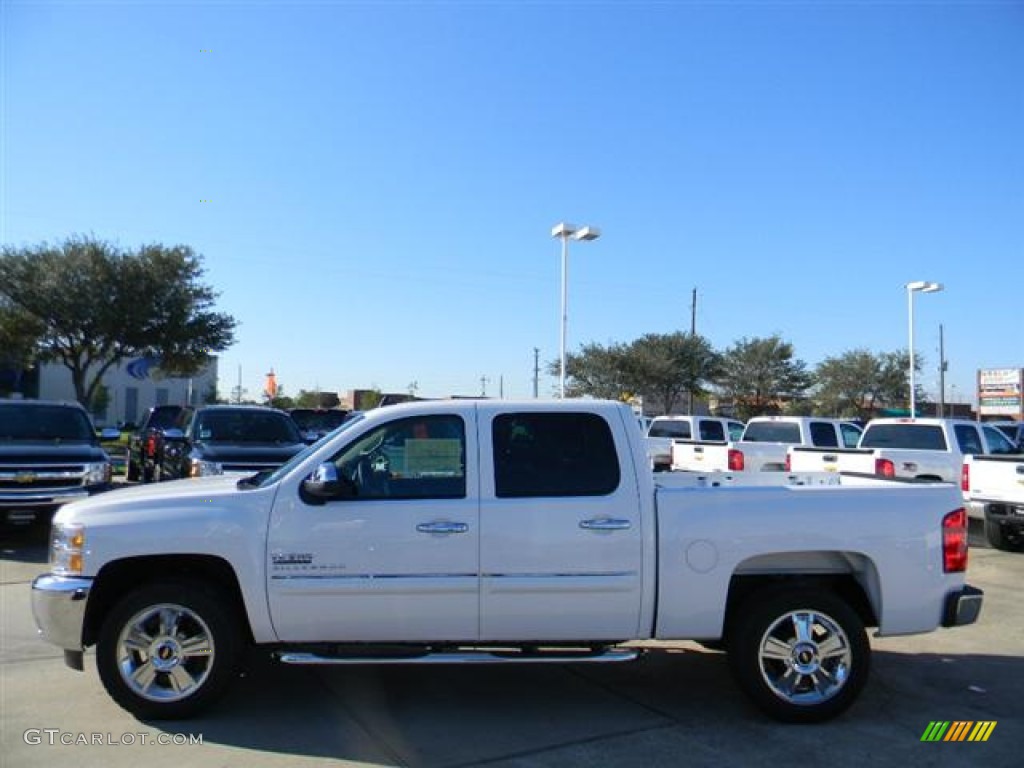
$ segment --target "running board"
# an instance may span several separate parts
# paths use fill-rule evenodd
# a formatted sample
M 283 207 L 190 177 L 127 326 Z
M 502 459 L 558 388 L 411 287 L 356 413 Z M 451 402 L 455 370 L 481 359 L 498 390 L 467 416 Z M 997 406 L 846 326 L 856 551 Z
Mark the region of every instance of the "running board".
M 641 649 L 613 649 L 596 653 L 561 654 L 555 653 L 543 653 L 533 654 L 490 652 L 447 652 L 429 653 L 419 656 L 327 656 L 310 653 L 286 652 L 276 654 L 278 660 L 285 664 L 300 665 L 402 664 L 470 664 L 523 663 L 608 663 L 634 661 L 641 654 Z

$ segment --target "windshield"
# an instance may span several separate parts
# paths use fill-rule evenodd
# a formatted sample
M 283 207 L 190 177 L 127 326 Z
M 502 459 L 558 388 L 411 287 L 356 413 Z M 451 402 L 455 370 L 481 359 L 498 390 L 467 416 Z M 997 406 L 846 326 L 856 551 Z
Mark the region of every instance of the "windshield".
M 237 410 L 219 410 L 203 412 L 198 415 L 195 431 L 195 439 L 205 442 L 218 443 L 299 443 L 302 439 L 294 422 L 286 414 L 271 412 L 239 409 Z
M 148 427 L 156 429 L 165 429 L 175 426 L 177 420 L 183 409 L 180 407 L 157 407 L 152 412 L 148 421 Z
M 329 410 L 297 409 L 288 413 L 302 431 L 314 431 L 326 433 L 335 429 L 343 423 L 348 415 L 348 411 L 340 410 Z
M 0 408 L 0 440 L 66 441 L 75 442 L 94 442 L 96 438 L 93 428 L 86 414 L 80 408 L 58 405 L 2 404 Z
M 262 472 L 254 476 L 239 481 L 239 488 L 252 488 L 263 487 L 273 484 L 290 472 L 294 467 L 304 462 L 314 451 L 319 450 L 325 440 L 329 440 L 335 435 L 346 431 L 365 418 L 364 414 L 358 413 L 351 416 L 342 424 L 331 433 L 318 442 L 308 446 L 272 472 L 266 474 Z

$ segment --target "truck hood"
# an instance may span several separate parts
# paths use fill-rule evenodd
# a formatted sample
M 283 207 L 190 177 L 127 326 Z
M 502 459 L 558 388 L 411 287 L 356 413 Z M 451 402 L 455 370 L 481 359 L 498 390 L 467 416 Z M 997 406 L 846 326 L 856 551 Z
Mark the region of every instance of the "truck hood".
M 126 518 L 176 516 L 176 511 L 192 513 L 197 509 L 219 506 L 218 502 L 230 496 L 236 496 L 241 493 L 259 494 L 259 489 L 240 491 L 237 486 L 239 476 L 216 475 L 208 477 L 178 480 L 117 489 L 110 492 L 71 503 L 61 508 L 54 517 L 55 522 L 87 521 L 110 518 L 122 520 Z
M 10 441 L 0 440 L 0 461 L 7 462 L 30 463 L 44 461 L 48 463 L 59 462 L 87 463 L 109 461 L 108 457 L 104 450 L 98 446 L 83 442 L 43 441 Z

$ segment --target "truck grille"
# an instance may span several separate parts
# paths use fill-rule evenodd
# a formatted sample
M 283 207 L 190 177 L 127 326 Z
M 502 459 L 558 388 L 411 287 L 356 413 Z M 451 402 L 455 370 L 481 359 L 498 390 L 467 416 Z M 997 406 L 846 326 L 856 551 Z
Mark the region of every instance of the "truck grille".
M 37 491 L 47 489 L 58 489 L 79 487 L 84 484 L 86 468 L 80 464 L 56 465 L 49 464 L 44 465 L 20 464 L 0 466 L 0 489 L 16 491 Z

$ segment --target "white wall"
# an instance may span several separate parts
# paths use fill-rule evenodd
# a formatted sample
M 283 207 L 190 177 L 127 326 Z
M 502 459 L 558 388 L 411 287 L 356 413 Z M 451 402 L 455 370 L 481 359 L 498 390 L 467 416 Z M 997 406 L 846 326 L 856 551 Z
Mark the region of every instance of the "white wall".
M 110 395 L 106 413 L 93 415 L 97 426 L 113 426 L 123 422 L 139 423 L 148 408 L 160 404 L 201 404 L 209 391 L 217 385 L 217 358 L 213 358 L 209 366 L 190 378 L 164 377 L 159 368 L 140 365 L 138 361 L 130 360 L 107 371 L 102 380 Z M 69 370 L 61 364 L 49 363 L 41 367 L 39 377 L 39 399 L 74 401 L 75 395 Z

